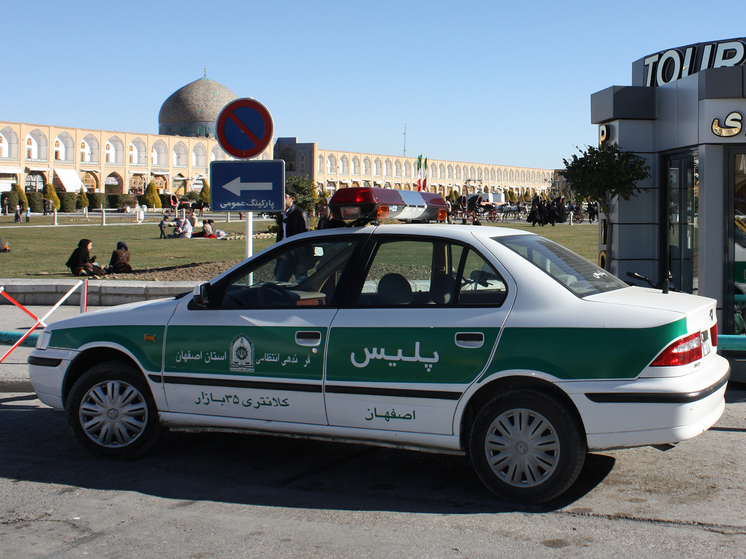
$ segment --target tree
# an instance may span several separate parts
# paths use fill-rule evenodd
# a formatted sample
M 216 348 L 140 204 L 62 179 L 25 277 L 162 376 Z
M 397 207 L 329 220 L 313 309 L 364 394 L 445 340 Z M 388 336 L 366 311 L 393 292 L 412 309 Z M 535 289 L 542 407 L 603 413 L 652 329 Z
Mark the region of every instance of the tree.
M 210 205 L 210 188 L 209 184 L 207 180 L 203 180 L 203 186 L 200 192 L 200 201 L 206 204 Z
M 53 209 L 60 210 L 61 203 L 56 191 L 55 187 L 51 184 L 45 184 L 43 191 L 44 197 L 52 201 Z
M 316 187 L 314 181 L 305 176 L 294 176 L 287 177 L 286 182 L 286 186 L 292 186 L 295 188 L 297 195 L 294 203 L 310 214 L 314 210 L 317 200 Z
M 573 192 L 576 199 L 585 199 L 598 202 L 600 210 L 607 216 L 606 229 L 607 246 L 611 246 L 612 236 L 612 227 L 608 217 L 611 213 L 612 205 L 617 198 L 627 200 L 645 190 L 636 184 L 650 177 L 649 167 L 645 165 L 645 159 L 631 152 L 623 152 L 617 144 L 606 143 L 599 147 L 588 146 L 585 152 L 579 149 L 581 156 L 573 155 L 571 161 L 564 159 L 565 169 L 559 173 Z M 605 268 L 609 269 L 610 258 L 606 258 Z
M 85 187 L 81 187 L 80 191 L 75 204 L 77 209 L 81 209 L 89 207 L 89 199 L 88 199 Z
M 19 184 L 15 183 L 12 186 L 12 191 L 16 192 L 18 197 L 18 202 L 21 206 L 23 211 L 24 210 L 29 207 L 29 203 L 26 194 Z
M 162 208 L 162 203 L 160 197 L 158 194 L 156 185 L 154 181 L 152 181 L 147 185 L 144 197 L 144 201 L 146 206 L 150 208 Z

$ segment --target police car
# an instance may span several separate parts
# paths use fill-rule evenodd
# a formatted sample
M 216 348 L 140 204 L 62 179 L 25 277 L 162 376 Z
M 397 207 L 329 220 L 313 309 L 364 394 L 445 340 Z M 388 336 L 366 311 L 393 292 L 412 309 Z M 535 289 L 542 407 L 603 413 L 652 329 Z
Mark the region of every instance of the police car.
M 631 286 L 559 245 L 534 234 L 508 229 L 437 224 L 376 224 L 375 218 L 396 217 L 410 221 L 443 219 L 446 205 L 438 195 L 350 187 L 337 192 L 330 203 L 334 216 L 351 221 L 353 226 L 301 234 L 278 243 L 179 298 L 125 305 L 56 322 L 45 329 L 29 359 L 31 380 L 41 401 L 65 412 L 71 434 L 85 448 L 108 457 L 134 457 L 152 449 L 165 429 L 227 430 L 317 437 L 467 455 L 482 482 L 500 498 L 526 503 L 541 503 L 558 497 L 576 481 L 588 451 L 679 442 L 702 433 L 716 422 L 723 412 L 729 364 L 717 354 L 716 301 L 702 297 Z

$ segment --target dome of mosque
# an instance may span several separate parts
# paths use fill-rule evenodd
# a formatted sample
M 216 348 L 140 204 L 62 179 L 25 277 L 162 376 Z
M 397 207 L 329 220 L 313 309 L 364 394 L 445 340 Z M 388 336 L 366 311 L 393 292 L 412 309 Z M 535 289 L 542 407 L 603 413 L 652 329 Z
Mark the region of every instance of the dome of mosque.
M 215 136 L 215 123 L 220 112 L 229 102 L 239 98 L 236 94 L 221 84 L 205 76 L 184 86 L 172 94 L 163 104 L 159 113 L 159 134 L 190 136 Z

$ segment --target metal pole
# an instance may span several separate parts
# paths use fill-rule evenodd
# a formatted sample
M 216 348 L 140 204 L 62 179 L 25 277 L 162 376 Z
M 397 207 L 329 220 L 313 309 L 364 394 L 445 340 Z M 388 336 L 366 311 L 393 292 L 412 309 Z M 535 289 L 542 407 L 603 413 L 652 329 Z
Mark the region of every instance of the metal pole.
M 246 212 L 246 258 L 250 258 L 253 254 L 253 212 Z

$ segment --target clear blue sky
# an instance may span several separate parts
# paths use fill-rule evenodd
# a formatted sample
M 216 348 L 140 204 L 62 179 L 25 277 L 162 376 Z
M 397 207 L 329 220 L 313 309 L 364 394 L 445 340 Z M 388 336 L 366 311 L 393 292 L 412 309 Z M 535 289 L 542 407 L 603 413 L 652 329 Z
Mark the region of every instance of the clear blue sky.
M 316 142 L 323 148 L 397 155 L 403 153 L 405 121 L 407 155 L 472 162 L 559 169 L 576 148 L 596 143 L 597 128 L 590 123 L 590 95 L 612 85 L 631 85 L 631 63 L 652 52 L 693 43 L 746 36 L 746 3 L 735 1 L 548 1 L 334 0 L 236 1 L 150 0 L 65 2 L 42 0 L 4 3 L 0 120 L 157 134 L 159 108 L 171 93 L 206 74 L 242 97 L 253 97 L 268 107 L 275 121 L 275 136 L 295 136 L 302 142 Z

